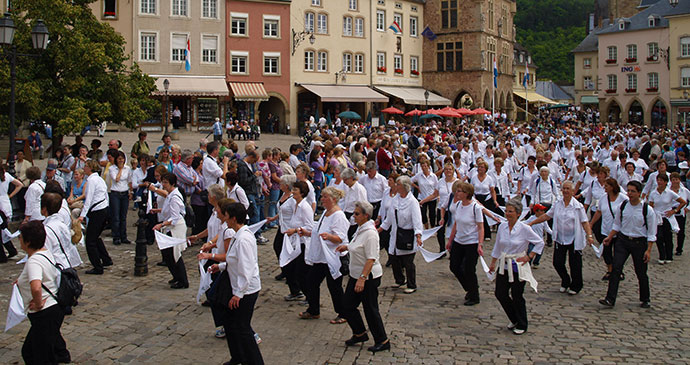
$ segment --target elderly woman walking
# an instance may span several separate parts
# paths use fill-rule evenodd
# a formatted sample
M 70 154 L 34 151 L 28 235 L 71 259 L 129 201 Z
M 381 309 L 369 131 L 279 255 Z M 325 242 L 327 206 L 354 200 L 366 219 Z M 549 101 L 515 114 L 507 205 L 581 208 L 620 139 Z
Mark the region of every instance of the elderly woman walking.
M 372 205 L 365 201 L 357 201 L 355 205 L 355 210 L 353 216 L 358 227 L 353 238 L 349 244 L 339 246 L 336 250 L 340 252 L 348 252 L 350 259 L 349 277 L 343 300 L 344 315 L 354 335 L 344 343 L 349 346 L 369 340 L 358 307 L 362 303 L 364 313 L 373 336 L 375 345 L 368 348 L 371 353 L 390 349 L 390 342 L 387 337 L 378 306 L 378 289 L 383 271 L 379 259 L 379 238 L 372 217 L 374 209 Z
M 419 203 L 411 193 L 412 183 L 408 176 L 399 176 L 396 181 L 395 188 L 398 194 L 393 200 L 390 207 L 385 220 L 377 230 L 380 231 L 391 229 L 389 248 L 389 253 L 392 265 L 396 289 L 408 285 L 403 293 L 410 294 L 417 290 L 416 279 L 416 268 L 414 260 L 417 247 L 422 245 L 421 235 L 423 230 L 422 215 Z

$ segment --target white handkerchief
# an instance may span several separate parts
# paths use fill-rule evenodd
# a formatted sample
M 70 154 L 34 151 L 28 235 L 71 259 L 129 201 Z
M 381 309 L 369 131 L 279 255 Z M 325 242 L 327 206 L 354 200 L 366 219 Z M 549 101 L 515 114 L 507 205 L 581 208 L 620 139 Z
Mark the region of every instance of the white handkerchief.
M 419 250 L 421 253 L 424 259 L 427 263 L 429 263 L 438 259 L 445 254 L 447 254 L 445 250 L 439 253 L 430 252 L 422 247 L 420 247 Z
M 495 271 L 494 273 L 490 273 L 490 269 L 483 257 L 484 256 L 480 256 L 479 258 L 484 272 L 489 280 L 492 281 L 495 279 Z
M 6 242 L 19 236 L 20 235 L 20 231 L 18 230 L 13 233 L 12 233 L 7 229 L 3 229 L 2 232 L 2 236 L 3 242 Z
M 28 255 L 25 255 L 23 258 L 16 262 L 18 263 L 15 264 L 21 264 L 26 263 L 28 259 Z
M 595 253 L 597 258 L 600 258 L 603 252 L 604 244 L 603 246 L 603 242 L 598 248 L 596 245 L 591 245 L 591 246 Z
M 18 284 L 13 285 L 12 295 L 9 304 L 8 312 L 6 322 L 5 332 L 23 321 L 26 317 L 23 301 L 17 285 Z
M 283 238 L 283 247 L 280 254 L 279 261 L 279 266 L 283 267 L 299 256 L 301 252 L 300 239 L 299 235 L 295 234 L 289 237 L 286 233 Z
M 254 234 L 265 224 L 267 220 L 265 219 L 248 227 L 250 231 Z
M 178 245 L 183 244 L 187 242 L 187 238 L 175 238 L 168 236 L 164 234 L 159 231 L 155 231 L 155 239 L 160 250 L 161 250 L 177 246 Z
M 152 194 L 147 192 L 147 201 L 146 210 L 146 214 L 150 214 L 150 212 L 153 208 L 152 198 Z
M 198 292 L 196 298 L 197 304 L 199 304 L 202 296 L 210 287 L 212 282 L 211 274 L 204 270 L 203 264 L 199 261 L 200 279 L 200 283 Z
M 421 237 L 422 242 L 423 242 L 432 237 L 436 234 L 436 232 L 442 227 L 440 226 L 437 227 L 429 229 L 423 231 Z

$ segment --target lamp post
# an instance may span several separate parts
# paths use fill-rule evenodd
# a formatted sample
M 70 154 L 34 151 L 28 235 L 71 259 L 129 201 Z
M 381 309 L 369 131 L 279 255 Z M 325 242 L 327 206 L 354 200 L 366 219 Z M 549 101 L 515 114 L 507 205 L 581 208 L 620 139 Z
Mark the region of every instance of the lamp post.
M 428 101 L 430 94 L 428 90 L 425 90 L 424 94 L 425 100 L 425 111 L 428 110 Z
M 10 142 L 8 163 L 9 167 L 8 172 L 13 175 L 15 174 L 15 138 L 16 130 L 15 121 L 16 117 L 15 113 L 16 95 L 16 64 L 17 56 L 30 57 L 37 57 L 37 55 L 29 54 L 22 54 L 17 52 L 16 45 L 13 45 L 13 39 L 16 28 L 12 19 L 9 13 L 5 13 L 3 18 L 0 18 L 0 45 L 10 47 L 9 51 L 5 55 L 10 60 L 10 75 L 11 81 L 10 106 L 9 144 Z M 37 50 L 45 50 L 48 43 L 49 33 L 43 21 L 39 19 L 32 29 L 31 34 L 33 48 Z
M 313 30 L 309 31 L 305 30 L 299 33 L 292 29 L 292 55 L 294 55 L 298 46 L 306 37 L 307 36 L 309 36 L 309 41 L 312 46 L 315 42 L 315 38 Z
M 169 85 L 170 83 L 168 79 L 165 79 L 163 83 L 164 88 L 165 92 L 165 127 L 164 134 L 168 134 L 169 115 L 169 106 L 168 93 Z
M 344 68 L 339 71 L 335 73 L 335 83 L 337 86 L 339 78 L 342 82 L 346 82 L 346 75 L 347 71 Z

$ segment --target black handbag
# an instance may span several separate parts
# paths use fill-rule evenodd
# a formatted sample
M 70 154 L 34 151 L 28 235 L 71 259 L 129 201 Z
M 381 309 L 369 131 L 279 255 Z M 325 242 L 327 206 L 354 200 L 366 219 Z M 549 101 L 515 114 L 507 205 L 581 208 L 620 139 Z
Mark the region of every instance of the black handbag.
M 412 250 L 414 245 L 414 239 L 415 235 L 414 233 L 414 229 L 402 229 L 398 224 L 397 228 L 396 239 L 396 248 L 400 250 Z M 395 224 L 397 225 L 398 220 L 397 213 L 397 208 L 395 211 Z
M 210 304 L 215 307 L 220 308 L 227 308 L 230 301 L 232 297 L 232 289 L 230 280 L 228 275 L 226 271 L 221 271 L 217 277 L 212 283 L 210 287 L 206 292 L 207 298 Z

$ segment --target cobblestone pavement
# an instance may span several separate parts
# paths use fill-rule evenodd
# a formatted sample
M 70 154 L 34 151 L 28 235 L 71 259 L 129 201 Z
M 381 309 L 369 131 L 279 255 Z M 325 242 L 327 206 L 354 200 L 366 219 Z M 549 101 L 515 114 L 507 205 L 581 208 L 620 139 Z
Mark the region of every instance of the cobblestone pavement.
M 297 313 L 306 308 L 294 302 L 285 302 L 282 297 L 288 293 L 285 283 L 273 280 L 279 269 L 272 245 L 259 246 L 262 287 L 252 325 L 264 342 L 260 345 L 266 364 L 342 364 L 385 363 L 449 364 L 482 363 L 658 363 L 669 364 L 690 363 L 689 285 L 686 280 L 690 272 L 687 256 L 678 257 L 671 265 L 650 264 L 649 272 L 652 292 L 652 309 L 639 309 L 637 285 L 631 262 L 625 268 L 626 280 L 622 282 L 616 308 L 604 309 L 596 302 L 605 295 L 606 284 L 600 280 L 605 266 L 588 247 L 584 255 L 584 290 L 572 297 L 558 292 L 559 280 L 550 263 L 554 249 L 546 248 L 541 267 L 535 271 L 540 291 L 525 290 L 531 327 L 525 335 L 515 336 L 504 328 L 508 321 L 493 295 L 493 286 L 480 274 L 481 303 L 473 307 L 463 307 L 464 292 L 449 270 L 447 258 L 426 264 L 418 255 L 416 260 L 419 290 L 410 296 L 390 287 L 393 283 L 391 269 L 385 268 L 379 296 L 381 313 L 392 344 L 392 351 L 373 355 L 365 350 L 371 344 L 346 348 L 343 341 L 352 335 L 347 325 L 331 325 L 327 321 L 335 316 L 326 286 L 322 285 L 322 319 L 309 321 L 297 319 Z M 196 364 L 200 363 L 219 364 L 229 359 L 226 342 L 215 338 L 210 310 L 195 303 L 199 277 L 194 256 L 198 246 L 183 253 L 192 287 L 185 290 L 170 290 L 166 282 L 170 278 L 166 268 L 154 266 L 160 259 L 159 252 L 149 245 L 149 275 L 144 277 L 133 277 L 134 245 L 113 246 L 110 239 L 104 239 L 115 263 L 103 276 L 87 276 L 79 269 L 85 289 L 74 315 L 67 317 L 62 329 L 74 362 L 87 364 L 132 363 Z M 0 364 L 21 363 L 20 349 L 29 326 L 26 321 L 0 336 Z M 0 265 L 0 308 L 6 309 L 12 282 L 18 275 L 22 265 L 8 264 Z M 269 136 L 259 146 L 293 143 L 287 137 L 273 140 Z M 129 239 L 135 239 L 134 212 L 129 212 Z M 433 238 L 427 247 L 438 247 Z M 86 259 L 85 249 L 79 247 L 82 258 Z M 487 258 L 492 243 L 485 246 Z M 273 239 L 274 229 L 266 236 Z

